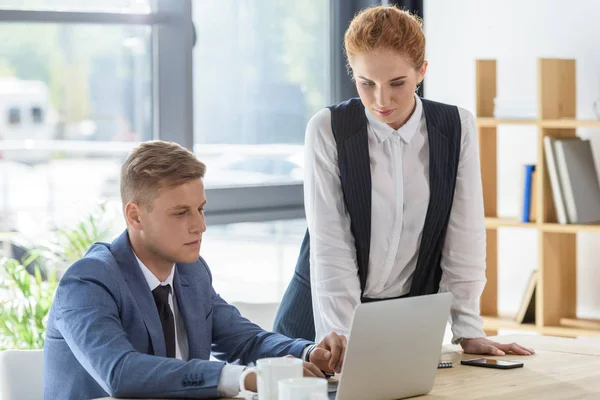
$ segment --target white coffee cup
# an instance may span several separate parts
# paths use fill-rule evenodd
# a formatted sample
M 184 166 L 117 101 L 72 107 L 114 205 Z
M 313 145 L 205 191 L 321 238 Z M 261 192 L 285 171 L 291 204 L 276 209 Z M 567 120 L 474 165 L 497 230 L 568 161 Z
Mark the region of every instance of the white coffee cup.
M 326 379 L 320 378 L 311 378 L 307 377 L 305 378 L 295 378 L 280 380 L 279 383 L 279 400 L 328 400 L 328 383 Z
M 303 360 L 296 358 L 265 358 L 257 360 L 256 366 L 246 369 L 242 374 L 240 378 L 240 387 L 242 391 L 246 391 L 244 383 L 246 376 L 252 373 L 256 373 L 257 377 L 257 384 L 259 400 L 278 400 L 278 381 L 291 378 L 301 378 L 303 375 Z

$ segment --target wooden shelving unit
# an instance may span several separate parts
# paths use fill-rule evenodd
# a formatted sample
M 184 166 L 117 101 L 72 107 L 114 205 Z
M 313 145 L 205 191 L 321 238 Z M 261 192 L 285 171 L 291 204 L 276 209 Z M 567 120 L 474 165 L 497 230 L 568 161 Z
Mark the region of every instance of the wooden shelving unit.
M 543 140 L 544 136 L 561 137 L 575 137 L 577 127 L 600 127 L 600 121 L 586 121 L 576 120 L 576 87 L 575 60 L 563 59 L 538 59 L 538 120 L 495 120 L 493 115 L 496 92 L 496 60 L 477 60 L 476 69 L 477 117 L 487 236 L 487 284 L 481 299 L 481 312 L 484 317 L 484 328 L 488 334 L 495 334 L 500 329 L 513 329 L 538 332 L 545 335 L 568 336 L 600 336 L 600 322 L 576 319 L 577 288 L 576 283 L 576 234 L 580 232 L 600 232 L 600 225 L 558 225 L 552 197 L 551 186 L 545 164 Z M 535 177 L 535 222 L 523 223 L 516 219 L 497 218 L 497 126 L 506 125 L 532 125 L 538 128 L 538 158 Z M 536 324 L 519 324 L 512 320 L 498 317 L 498 229 L 505 227 L 538 230 L 539 278 L 536 294 Z

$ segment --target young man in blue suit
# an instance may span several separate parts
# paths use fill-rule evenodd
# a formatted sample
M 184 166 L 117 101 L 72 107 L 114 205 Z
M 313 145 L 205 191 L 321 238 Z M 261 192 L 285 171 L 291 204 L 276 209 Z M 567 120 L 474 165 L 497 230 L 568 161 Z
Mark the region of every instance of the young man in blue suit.
M 205 230 L 204 209 L 206 202 L 203 180 L 205 166 L 189 151 L 174 143 L 155 141 L 140 144 L 129 156 L 121 169 L 121 194 L 127 230 L 111 243 L 96 243 L 84 257 L 72 265 L 62 278 L 50 313 L 44 351 L 44 399 L 51 400 L 114 397 L 207 398 L 238 395 L 239 379 L 245 365 L 261 358 L 291 355 L 305 359 L 305 375 L 323 376 L 321 371 L 340 371 L 347 339 L 333 333 L 317 345 L 304 340 L 293 340 L 278 334 L 266 332 L 241 316 L 235 308 L 224 301 L 213 289 L 211 273 L 205 261 L 199 255 L 202 235 Z M 245 382 L 249 388 L 256 388 L 256 374 L 250 374 Z M 211 345 L 214 356 L 228 362 L 210 361 Z

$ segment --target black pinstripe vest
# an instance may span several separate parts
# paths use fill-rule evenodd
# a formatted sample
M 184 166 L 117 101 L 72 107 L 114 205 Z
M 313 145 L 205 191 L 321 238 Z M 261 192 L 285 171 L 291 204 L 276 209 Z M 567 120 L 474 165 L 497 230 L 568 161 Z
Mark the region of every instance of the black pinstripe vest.
M 429 149 L 429 175 L 430 197 L 422 234 L 417 264 L 413 277 L 409 295 L 414 296 L 438 293 L 441 274 L 440 260 L 454 195 L 461 140 L 461 123 L 457 107 L 422 99 L 428 135 Z M 341 184 L 345 202 L 351 221 L 351 230 L 355 240 L 356 252 L 361 292 L 365 289 L 368 272 L 371 234 L 371 175 L 367 129 L 367 120 L 364 107 L 358 97 L 330 107 L 333 133 L 336 141 Z M 299 264 L 305 264 L 304 272 L 309 272 L 309 249 L 300 252 L 308 258 Z M 309 246 L 309 240 L 303 240 L 303 246 Z
M 417 263 L 408 297 L 437 293 L 442 273 L 440 264 L 443 245 L 453 201 L 460 152 L 461 134 L 461 124 L 457 107 L 434 102 L 422 99 L 428 134 L 429 150 L 429 176 L 430 198 L 422 233 Z M 359 99 L 352 99 L 330 108 L 332 128 L 336 142 L 341 183 L 344 199 L 351 221 L 351 230 L 355 240 L 357 262 L 361 291 L 361 301 L 365 302 L 370 300 L 363 296 L 368 274 L 371 233 L 371 174 L 366 117 L 364 107 Z M 280 304 L 272 330 L 293 338 L 315 339 L 315 334 L 310 284 L 310 262 L 309 233 L 307 229 L 301 248 L 294 275 Z

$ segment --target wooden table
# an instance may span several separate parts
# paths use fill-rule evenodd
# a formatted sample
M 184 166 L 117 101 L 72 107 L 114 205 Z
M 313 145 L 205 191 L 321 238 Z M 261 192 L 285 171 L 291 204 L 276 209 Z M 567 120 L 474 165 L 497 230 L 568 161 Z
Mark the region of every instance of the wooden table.
M 462 400 L 477 399 L 517 399 L 521 400 L 534 399 L 600 399 L 600 339 L 573 339 L 538 336 L 513 335 L 501 336 L 492 339 L 502 343 L 516 342 L 524 346 L 533 348 L 537 354 L 527 357 L 510 355 L 492 358 L 522 361 L 525 367 L 511 370 L 501 370 L 460 365 L 460 360 L 476 357 L 468 354 L 463 354 L 457 346 L 444 346 L 441 359 L 454 362 L 456 367 L 438 371 L 434 388 L 430 394 L 416 398 L 422 399 L 458 399 Z
M 524 368 L 509 370 L 501 370 L 460 365 L 460 359 L 474 358 L 475 356 L 462 353 L 459 346 L 444 346 L 442 353 L 441 360 L 454 362 L 455 366 L 449 369 L 440 369 L 437 374 L 434 388 L 430 394 L 413 398 L 424 399 L 464 400 L 475 399 L 517 399 L 521 400 L 536 399 L 591 399 L 600 400 L 600 339 L 572 339 L 552 337 L 521 335 L 498 336 L 492 339 L 502 343 L 514 342 L 536 349 L 536 354 L 529 357 L 523 357 L 511 355 L 492 358 L 523 361 Z

